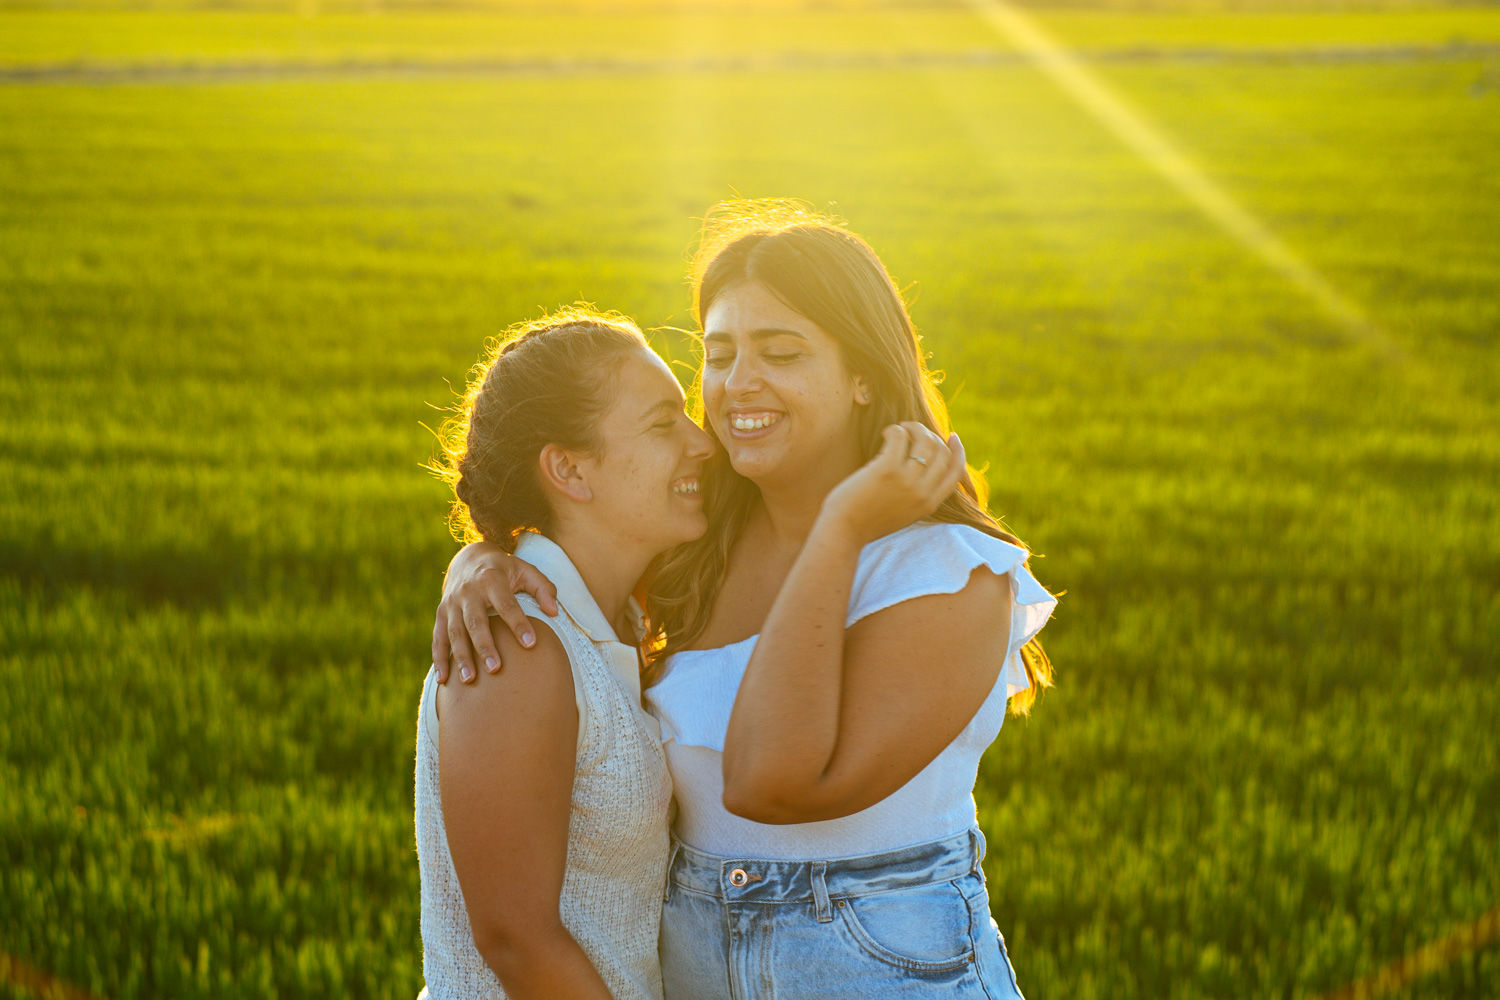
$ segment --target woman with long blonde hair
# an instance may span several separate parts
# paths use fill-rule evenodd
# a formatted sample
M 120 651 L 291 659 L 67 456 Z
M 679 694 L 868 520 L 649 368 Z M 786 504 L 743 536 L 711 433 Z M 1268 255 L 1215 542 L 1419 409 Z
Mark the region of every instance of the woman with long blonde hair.
M 669 553 L 649 582 L 647 609 L 655 645 L 644 699 L 660 726 L 678 804 L 660 940 L 667 997 L 787 997 L 1020 996 L 1002 939 L 990 915 L 972 790 L 980 757 L 999 732 L 1007 707 L 1023 713 L 1051 678 L 1051 667 L 1034 638 L 1056 604 L 1025 567 L 1029 553 L 985 511 L 971 485 L 960 486 L 964 465 L 915 333 L 900 294 L 870 246 L 839 224 L 784 203 L 734 203 L 711 214 L 694 271 L 694 303 L 703 338 L 702 423 L 719 447 L 703 477 L 709 532 Z M 435 631 L 434 657 L 442 668 L 451 642 L 468 677 L 473 654 L 494 659 L 483 611 L 507 606 L 510 580 L 525 569 L 482 546 L 456 556 Z

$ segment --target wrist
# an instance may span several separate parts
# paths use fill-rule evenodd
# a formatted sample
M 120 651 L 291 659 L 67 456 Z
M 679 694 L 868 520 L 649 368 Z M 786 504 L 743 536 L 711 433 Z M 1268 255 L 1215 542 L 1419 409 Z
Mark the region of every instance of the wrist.
M 450 565 L 449 571 L 451 575 L 467 576 L 472 575 L 479 569 L 506 555 L 504 549 L 494 543 L 486 541 L 477 541 L 466 544 L 455 556 Z
M 814 525 L 812 535 L 842 549 L 851 549 L 856 552 L 876 537 L 855 511 L 838 502 L 831 493 L 824 501 Z

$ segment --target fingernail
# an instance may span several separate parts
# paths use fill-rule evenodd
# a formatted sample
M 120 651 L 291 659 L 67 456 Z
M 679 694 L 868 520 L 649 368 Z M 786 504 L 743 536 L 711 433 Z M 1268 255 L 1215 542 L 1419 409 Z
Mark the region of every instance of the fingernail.
M 521 636 L 521 641 L 524 647 L 531 648 L 535 642 L 535 635 L 530 631 L 524 631 Z
M 471 682 L 475 676 L 472 668 L 466 664 L 461 669 L 461 677 L 464 682 Z
M 486 659 L 486 666 L 489 672 L 493 673 L 497 671 L 499 667 L 499 660 L 495 657 L 491 656 Z

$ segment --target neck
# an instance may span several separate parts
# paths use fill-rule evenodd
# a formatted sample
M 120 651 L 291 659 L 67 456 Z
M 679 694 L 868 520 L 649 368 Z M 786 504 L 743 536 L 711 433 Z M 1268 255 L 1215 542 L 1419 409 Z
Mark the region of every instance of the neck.
M 800 549 L 811 532 L 826 497 L 840 482 L 860 467 L 861 463 L 857 455 L 850 455 L 839 461 L 826 462 L 808 474 L 790 477 L 785 482 L 758 482 L 761 504 L 772 536 L 778 545 Z
M 616 535 L 582 523 L 558 524 L 553 539 L 567 554 L 599 608 L 614 628 L 617 638 L 629 644 L 635 641 L 633 630 L 635 626 L 629 611 L 629 600 L 655 553 L 638 551 Z

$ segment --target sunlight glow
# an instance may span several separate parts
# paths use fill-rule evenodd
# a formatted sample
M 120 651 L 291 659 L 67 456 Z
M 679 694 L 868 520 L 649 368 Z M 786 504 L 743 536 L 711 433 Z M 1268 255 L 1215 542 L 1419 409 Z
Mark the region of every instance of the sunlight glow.
M 1137 154 L 1223 230 L 1315 300 L 1346 332 L 1392 355 L 1400 355 L 1399 348 L 1370 322 L 1360 307 L 1333 287 L 1322 275 L 1208 177 L 1166 137 L 1024 13 L 1005 0 L 970 0 L 972 8 L 1082 107 Z

